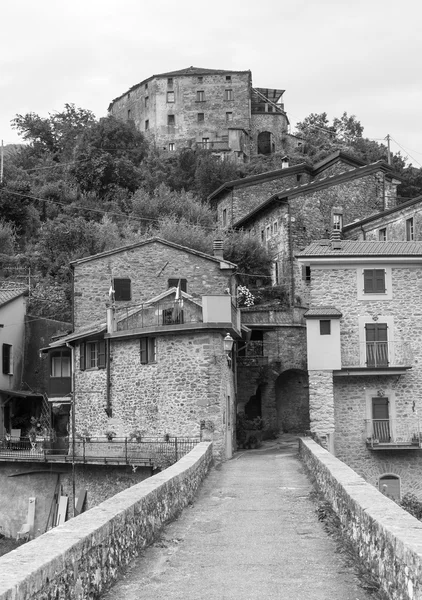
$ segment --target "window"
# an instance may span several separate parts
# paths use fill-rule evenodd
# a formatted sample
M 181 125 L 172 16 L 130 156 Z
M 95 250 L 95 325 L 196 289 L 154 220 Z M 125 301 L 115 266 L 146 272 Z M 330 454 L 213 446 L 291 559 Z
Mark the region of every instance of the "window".
M 321 320 L 319 321 L 320 327 L 320 335 L 331 335 L 331 320 Z
M 278 223 L 276 220 L 273 224 L 273 232 L 275 236 L 278 232 Z
M 140 339 L 140 360 L 141 364 L 146 364 L 156 362 L 156 338 L 149 337 L 145 337 Z
M 280 284 L 279 277 L 279 263 L 278 261 L 274 261 L 273 264 L 273 282 L 276 286 Z
M 185 279 L 179 278 L 170 278 L 172 279 L 168 279 L 168 288 L 176 287 L 176 288 L 180 285 L 181 292 L 182 291 L 186 293 L 187 291 L 187 280 Z
M 334 213 L 332 219 L 333 217 L 333 230 L 337 230 L 341 231 L 343 226 L 343 215 L 339 213 Z
M 169 151 L 175 151 L 175 143 L 169 143 L 168 148 Z
M 296 178 L 297 183 L 301 183 L 302 178 L 302 174 L 298 174 L 297 173 Z
M 209 138 L 205 137 L 203 138 L 202 139 L 202 146 L 204 149 L 208 149 L 209 148 L 209 144 L 210 142 Z
M 145 120 L 145 131 L 148 131 L 149 129 L 149 120 Z
M 203 117 L 205 117 L 204 113 L 198 113 L 197 115 L 197 119 L 198 123 L 200 123 L 204 122 L 205 118 Z
M 414 241 L 414 218 L 410 218 L 406 220 L 406 240 L 409 241 Z
M 226 75 L 226 80 L 227 82 L 231 82 L 232 78 L 231 75 Z
M 227 209 L 223 209 L 222 214 L 222 221 L 223 227 L 226 227 L 227 223 Z
M 148 109 L 149 105 L 149 98 L 147 95 L 145 98 L 145 108 Z
M 380 442 L 391 442 L 390 414 L 389 405 L 389 399 L 386 397 L 377 396 L 372 398 L 372 425 L 373 437 Z
M 13 375 L 13 346 L 9 344 L 2 344 L 2 373 L 8 375 Z
M 174 78 L 171 77 L 167 78 L 167 85 L 170 87 L 174 86 L 173 85 L 173 79 Z
M 145 83 L 145 91 L 148 90 L 148 83 Z
M 365 325 L 366 347 L 366 367 L 387 367 L 389 364 L 388 339 L 388 330 L 387 323 L 368 323 Z
M 115 278 L 113 281 L 113 285 L 115 296 L 115 301 L 131 301 L 131 279 L 121 278 Z
M 180 307 L 178 302 L 175 302 L 174 307 L 170 307 L 162 310 L 162 314 L 163 320 L 163 325 L 182 324 L 184 321 L 183 313 L 183 309 Z
M 51 377 L 56 378 L 62 378 L 67 377 L 68 379 L 71 375 L 70 368 L 70 352 L 67 350 L 60 351 L 55 351 L 51 353 Z
M 174 91 L 168 91 L 167 94 L 167 103 L 174 103 L 175 99 L 175 95 Z
M 98 369 L 105 368 L 106 364 L 105 340 L 101 340 L 99 341 L 92 341 L 80 344 L 80 369 L 83 370 Z
M 131 111 L 132 110 L 128 109 L 127 114 L 127 119 L 130 120 L 131 118 Z
M 196 101 L 199 102 L 204 102 L 205 100 L 205 92 L 202 90 L 196 92 Z
M 385 277 L 385 269 L 366 269 L 363 271 L 364 283 L 364 294 L 382 294 L 386 292 Z
M 203 76 L 198 76 L 197 78 L 197 82 L 200 83 L 204 82 L 203 81 Z
M 261 231 L 261 241 L 264 242 L 265 240 L 265 232 L 263 228 Z
M 400 500 L 401 496 L 400 483 L 400 477 L 394 474 L 386 474 L 379 477 L 379 491 L 385 495 L 395 500 Z
M 302 278 L 305 282 L 309 283 L 311 280 L 311 267 L 309 266 L 302 266 Z
M 232 101 L 233 99 L 233 90 L 231 89 L 226 89 L 225 92 L 225 100 L 228 101 Z
M 267 227 L 266 225 L 266 238 L 267 240 L 270 239 L 271 235 L 271 228 L 269 224 Z
M 169 127 L 174 127 L 175 125 L 175 115 L 169 114 L 167 117 L 167 122 Z
M 233 121 L 233 113 L 231 112 L 226 112 L 226 122 L 230 122 Z
M 387 232 L 386 228 L 383 228 L 379 230 L 379 241 L 386 241 L 387 239 Z

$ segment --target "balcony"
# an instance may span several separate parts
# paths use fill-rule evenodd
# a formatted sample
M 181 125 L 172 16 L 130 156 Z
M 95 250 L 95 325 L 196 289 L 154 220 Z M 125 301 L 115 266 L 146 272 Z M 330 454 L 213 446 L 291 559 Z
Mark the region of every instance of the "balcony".
M 412 367 L 413 359 L 413 353 L 410 343 L 390 341 L 372 341 L 360 343 L 342 348 L 341 363 L 342 367 L 341 371 L 334 371 L 334 375 L 339 376 L 355 375 L 388 374 L 392 375 L 403 374 Z
M 365 420 L 366 436 L 366 443 L 368 448 L 375 451 L 382 450 L 420 450 L 422 447 L 422 437 L 419 420 L 414 418 L 411 419 L 402 418 L 398 419 L 369 419 Z
M 191 450 L 201 441 L 199 437 L 195 438 L 169 437 L 143 437 L 137 440 L 126 438 L 114 438 L 111 442 L 105 438 L 83 438 L 75 440 L 75 445 L 72 444 L 72 439 L 62 438 L 53 442 L 40 436 L 31 441 L 28 437 L 13 438 L 6 436 L 0 439 L 0 461 L 21 462 L 66 463 L 101 464 L 148 466 L 154 468 L 158 466 L 168 466 L 174 463 Z
M 231 295 L 211 295 L 202 297 L 202 305 L 190 298 L 184 298 L 175 301 L 174 296 L 158 301 L 142 304 L 135 308 L 127 309 L 119 313 L 119 319 L 117 325 L 117 330 L 111 336 L 116 337 L 135 332 L 146 333 L 152 332 L 157 333 L 161 330 L 166 331 L 173 331 L 191 329 L 199 329 L 214 328 L 225 329 L 240 336 L 240 310 L 233 304 Z
M 222 152 L 226 152 L 230 151 L 228 140 L 224 140 L 220 141 L 210 141 L 196 142 L 196 148 L 199 149 L 215 151 Z
M 239 367 L 251 367 L 256 366 L 260 367 L 268 364 L 268 356 L 264 356 L 264 350 L 263 341 L 259 340 L 251 341 L 242 344 L 239 350 L 237 361 Z

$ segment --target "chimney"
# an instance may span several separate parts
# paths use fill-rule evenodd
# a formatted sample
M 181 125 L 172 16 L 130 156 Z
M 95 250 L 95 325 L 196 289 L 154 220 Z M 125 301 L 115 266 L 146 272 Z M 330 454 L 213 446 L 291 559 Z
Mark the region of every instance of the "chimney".
M 281 160 L 282 160 L 282 169 L 288 168 L 289 166 L 289 157 L 287 156 L 283 156 Z
M 224 259 L 223 252 L 223 240 L 214 240 L 213 245 L 213 256 L 219 259 L 222 260 Z

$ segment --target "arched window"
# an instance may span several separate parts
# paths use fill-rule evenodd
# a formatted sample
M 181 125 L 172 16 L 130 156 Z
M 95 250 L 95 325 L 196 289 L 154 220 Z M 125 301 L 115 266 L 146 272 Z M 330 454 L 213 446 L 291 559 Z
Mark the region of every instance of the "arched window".
M 379 490 L 385 495 L 391 498 L 396 500 L 400 500 L 400 477 L 394 474 L 385 474 L 379 477 Z

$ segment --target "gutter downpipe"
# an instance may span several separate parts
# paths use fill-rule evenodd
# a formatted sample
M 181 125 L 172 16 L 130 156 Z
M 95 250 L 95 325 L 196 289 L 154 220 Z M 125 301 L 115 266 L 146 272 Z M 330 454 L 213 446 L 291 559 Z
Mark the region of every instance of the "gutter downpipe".
M 71 396 L 72 400 L 71 404 L 72 410 L 71 418 L 72 430 L 72 514 L 74 518 L 76 515 L 76 494 L 75 461 L 75 445 L 76 441 L 75 432 L 76 425 L 75 412 L 75 372 L 74 347 L 67 342 L 66 341 L 66 345 L 71 351 L 71 366 L 72 370 L 71 387 Z
M 106 342 L 106 409 L 106 413 L 109 418 L 112 417 L 111 394 L 111 367 L 110 363 L 111 353 L 111 339 L 107 337 Z M 113 305 L 107 307 L 107 333 L 110 334 L 115 331 L 115 310 Z
M 294 272 L 293 255 L 293 244 L 291 228 L 291 208 L 288 200 L 287 199 L 288 217 L 288 229 L 289 247 L 289 251 L 291 284 L 291 303 L 292 307 L 294 306 L 295 290 Z

